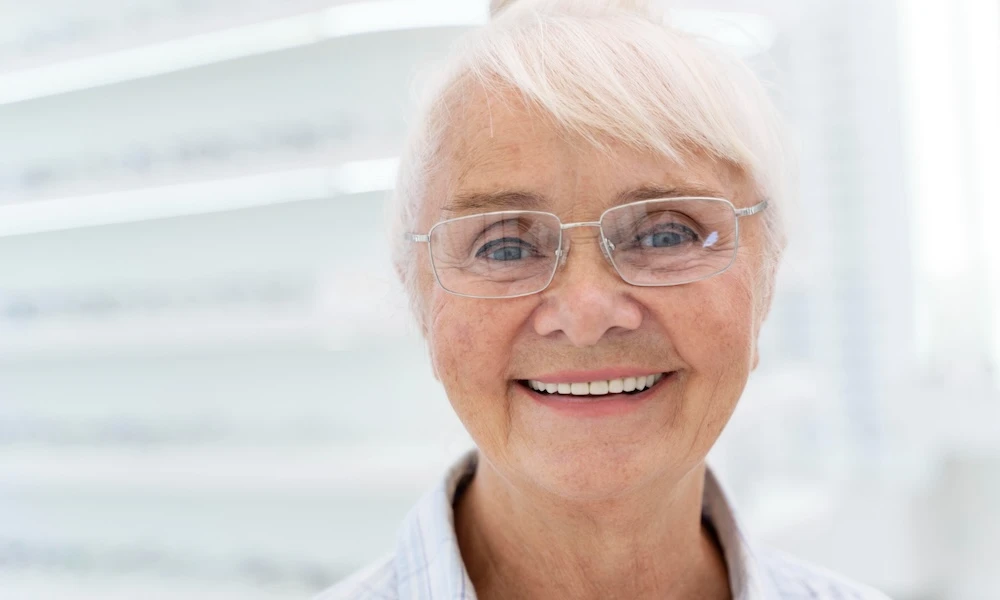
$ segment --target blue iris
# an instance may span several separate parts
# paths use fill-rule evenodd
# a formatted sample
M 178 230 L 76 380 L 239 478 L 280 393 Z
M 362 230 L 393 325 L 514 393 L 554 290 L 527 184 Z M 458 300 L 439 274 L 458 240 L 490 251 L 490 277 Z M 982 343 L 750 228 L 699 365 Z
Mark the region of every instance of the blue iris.
M 687 227 L 682 225 L 675 224 L 669 229 L 659 231 L 640 237 L 638 241 L 642 246 L 658 248 L 666 248 L 673 247 L 696 241 L 698 236 L 694 231 Z
M 478 249 L 476 253 L 476 258 L 485 258 L 496 261 L 515 261 L 522 260 L 529 257 L 530 253 L 530 245 L 519 238 L 512 238 L 506 237 L 490 241 Z

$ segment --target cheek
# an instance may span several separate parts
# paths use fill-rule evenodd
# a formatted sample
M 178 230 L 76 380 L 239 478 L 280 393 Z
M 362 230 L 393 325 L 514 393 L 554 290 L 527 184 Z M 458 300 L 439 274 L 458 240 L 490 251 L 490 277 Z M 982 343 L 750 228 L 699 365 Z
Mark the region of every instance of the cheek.
M 479 401 L 483 398 L 492 398 L 505 388 L 510 355 L 517 326 L 510 311 L 502 310 L 498 302 L 461 298 L 445 294 L 432 299 L 428 332 L 428 342 L 435 369 L 453 403 L 460 404 Z
M 701 460 L 718 438 L 742 395 L 751 370 L 752 354 L 753 320 L 752 299 L 738 278 L 726 273 L 710 279 L 677 288 L 658 316 L 675 351 L 683 362 L 684 373 L 676 401 L 666 419 L 667 426 L 674 434 L 662 438 L 668 454 L 682 456 L 684 460 Z
M 499 451 L 510 434 L 511 408 L 509 381 L 511 353 L 520 324 L 517 316 L 518 312 L 510 300 L 504 303 L 446 296 L 433 305 L 428 331 L 428 344 L 436 373 L 456 414 L 479 447 Z
M 753 296 L 737 273 L 728 273 L 685 287 L 674 299 L 662 320 L 675 349 L 687 367 L 686 410 L 698 413 L 717 411 L 727 413 L 735 407 L 752 369 L 755 330 L 754 324 Z
M 731 362 L 751 353 L 754 328 L 753 296 L 751 289 L 736 270 L 696 284 L 684 290 L 684 296 L 674 307 L 672 322 L 676 324 L 676 335 L 674 339 L 679 352 L 685 360 L 691 360 L 691 366 L 697 368 L 699 364 L 708 365 L 720 362 L 733 366 Z

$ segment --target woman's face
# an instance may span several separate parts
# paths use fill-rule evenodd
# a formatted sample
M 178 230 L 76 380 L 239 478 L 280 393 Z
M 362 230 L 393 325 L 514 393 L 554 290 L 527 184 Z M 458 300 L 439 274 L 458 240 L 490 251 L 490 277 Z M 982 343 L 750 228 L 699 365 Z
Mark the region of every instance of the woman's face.
M 483 454 L 505 478 L 568 498 L 600 500 L 667 478 L 679 478 L 701 462 L 727 423 L 756 360 L 756 339 L 762 315 L 756 313 L 762 250 L 759 217 L 742 220 L 738 258 L 728 271 L 702 281 L 674 287 L 635 287 L 624 282 L 601 253 L 595 227 L 566 230 L 572 250 L 546 291 L 513 299 L 475 299 L 450 295 L 436 284 L 424 246 L 420 249 L 418 287 L 423 297 L 425 329 L 434 370 L 456 411 Z M 652 187 L 694 189 L 731 200 L 739 208 L 758 202 L 737 170 L 694 157 L 683 165 L 614 145 L 610 154 L 573 139 L 521 105 L 482 102 L 483 111 L 469 110 L 449 137 L 420 219 L 423 232 L 440 219 L 498 209 L 480 207 L 458 214 L 443 210 L 455 198 L 515 190 L 544 198 L 542 210 L 558 215 L 563 222 L 597 221 L 603 211 L 634 190 Z M 534 380 L 552 383 L 612 380 L 622 375 L 662 375 L 662 379 L 641 394 L 554 398 L 530 389 L 524 382 Z

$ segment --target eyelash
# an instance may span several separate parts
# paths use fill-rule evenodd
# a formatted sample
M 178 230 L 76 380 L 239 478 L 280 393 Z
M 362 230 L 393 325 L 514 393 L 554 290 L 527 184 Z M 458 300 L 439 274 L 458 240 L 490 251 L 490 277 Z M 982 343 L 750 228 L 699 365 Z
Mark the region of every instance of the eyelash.
M 633 240 L 638 241 L 650 235 L 655 235 L 656 233 L 669 232 L 675 232 L 688 235 L 695 239 L 699 239 L 701 237 L 692 228 L 680 223 L 671 223 L 667 224 L 654 226 L 653 227 L 643 232 L 637 232 Z
M 519 238 L 512 238 L 507 237 L 489 241 L 477 250 L 475 256 L 482 259 L 483 255 L 493 250 L 510 244 L 533 251 L 533 247 Z

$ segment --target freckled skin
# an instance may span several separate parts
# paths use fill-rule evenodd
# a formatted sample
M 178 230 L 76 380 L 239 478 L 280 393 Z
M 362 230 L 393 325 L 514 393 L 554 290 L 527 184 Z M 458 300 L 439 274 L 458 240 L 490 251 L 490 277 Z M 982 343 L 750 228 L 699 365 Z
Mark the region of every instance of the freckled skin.
M 459 297 L 446 293 L 434 281 L 424 244 L 419 249 L 418 289 L 424 300 L 424 325 L 434 370 L 455 410 L 480 449 L 484 467 L 513 494 L 535 494 L 555 504 L 565 501 L 581 513 L 599 507 L 606 515 L 636 499 L 668 489 L 698 470 L 730 417 L 756 362 L 756 342 L 762 316 L 755 311 L 762 246 L 756 218 L 741 221 L 740 254 L 727 272 L 699 282 L 673 287 L 634 287 L 622 281 L 596 245 L 597 229 L 570 229 L 571 255 L 544 293 L 514 299 L 488 300 Z M 547 209 L 566 221 L 595 221 L 620 192 L 651 184 L 693 183 L 719 190 L 739 208 L 759 201 L 739 171 L 697 155 L 682 164 L 614 144 L 604 151 L 572 138 L 513 100 L 487 103 L 473 99 L 444 144 L 444 160 L 431 183 L 418 226 L 423 232 L 445 217 L 440 210 L 452 193 L 517 189 L 542 194 L 553 201 Z M 578 419 L 555 412 L 528 397 L 513 381 L 565 369 L 596 369 L 611 366 L 648 367 L 648 373 L 677 371 L 676 378 L 636 411 L 599 419 Z

